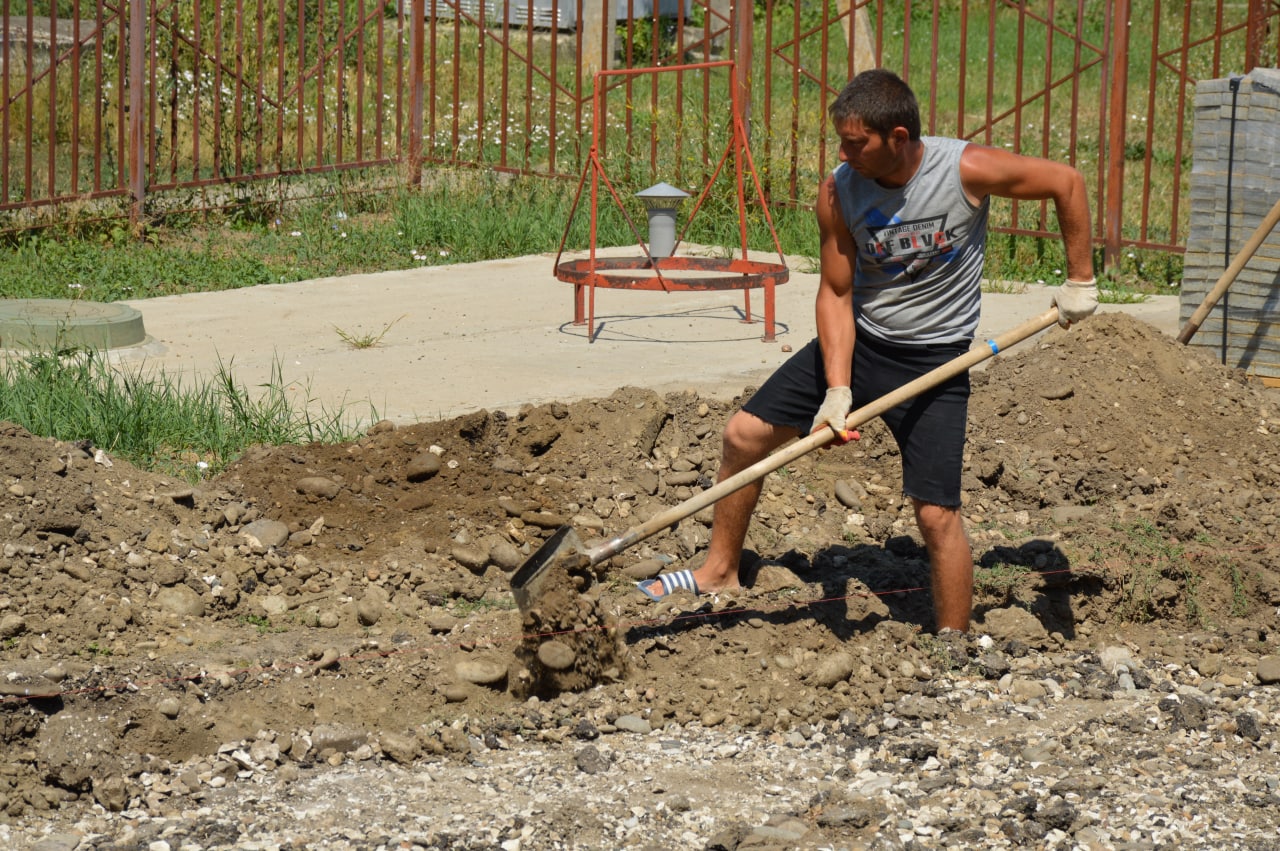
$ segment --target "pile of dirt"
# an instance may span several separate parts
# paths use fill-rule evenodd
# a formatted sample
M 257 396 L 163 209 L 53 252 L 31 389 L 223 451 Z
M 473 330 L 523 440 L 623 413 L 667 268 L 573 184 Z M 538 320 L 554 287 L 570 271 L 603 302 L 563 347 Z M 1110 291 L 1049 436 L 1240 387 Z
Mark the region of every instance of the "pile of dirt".
M 39 438 L 0 423 L 0 811 L 11 817 L 94 801 L 112 811 L 152 801 L 154 775 L 234 742 L 270 739 L 277 762 L 333 761 L 375 735 L 381 753 L 405 760 L 450 753 L 459 721 L 500 729 L 574 724 L 574 696 L 531 704 L 520 674 L 531 659 L 509 578 L 553 531 L 569 523 L 586 539 L 611 537 L 710 486 L 717 472 L 721 426 L 741 402 L 628 387 L 608 396 L 398 427 L 382 422 L 352 444 L 257 447 L 220 475 L 195 486 L 135 469 L 97 448 Z M 975 627 L 1001 641 L 1042 648 L 1085 647 L 1111 633 L 1174 651 L 1193 633 L 1262 657 L 1273 647 L 1280 582 L 1274 543 L 1280 535 L 1280 415 L 1276 394 L 1123 314 L 1105 314 L 1066 332 L 1055 329 L 975 374 L 963 504 L 979 568 Z M 911 653 L 934 662 L 926 556 L 901 495 L 897 451 L 883 427 L 872 422 L 855 444 L 805 457 L 770 477 L 748 538 L 749 589 L 701 601 L 684 595 L 654 606 L 634 589 L 632 580 L 699 559 L 710 537 L 710 509 L 604 563 L 581 583 L 582 628 L 607 630 L 594 671 L 608 721 L 636 712 L 651 720 L 780 728 L 892 699 L 901 687 L 880 660 Z M 320 735 L 335 726 L 361 731 L 353 743 Z M 776 661 L 763 677 L 761 657 Z

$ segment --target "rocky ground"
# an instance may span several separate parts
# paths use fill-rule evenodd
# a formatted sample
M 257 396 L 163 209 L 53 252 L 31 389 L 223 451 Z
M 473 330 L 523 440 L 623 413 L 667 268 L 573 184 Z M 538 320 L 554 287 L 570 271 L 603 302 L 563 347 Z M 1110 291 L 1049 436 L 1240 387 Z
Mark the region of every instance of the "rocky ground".
M 964 510 L 979 565 L 974 629 L 967 637 L 932 633 L 925 554 L 902 502 L 896 448 L 877 422 L 853 445 L 807 456 L 770 476 L 748 540 L 749 589 L 700 599 L 682 594 L 655 606 L 635 590 L 633 580 L 700 559 L 709 536 L 709 509 L 597 566 L 548 576 L 548 593 L 525 612 L 514 604 L 510 578 L 553 531 L 568 523 L 591 545 L 690 497 L 714 481 L 722 425 L 741 400 L 622 387 L 611 396 L 397 427 L 382 423 L 350 445 L 261 447 L 197 486 L 135 470 L 98 447 L 57 443 L 0 423 L 0 847 L 47 849 L 430 849 L 1153 848 L 1280 848 L 1280 507 L 1280 396 L 1129 317 L 1109 313 L 1027 344 L 974 375 Z

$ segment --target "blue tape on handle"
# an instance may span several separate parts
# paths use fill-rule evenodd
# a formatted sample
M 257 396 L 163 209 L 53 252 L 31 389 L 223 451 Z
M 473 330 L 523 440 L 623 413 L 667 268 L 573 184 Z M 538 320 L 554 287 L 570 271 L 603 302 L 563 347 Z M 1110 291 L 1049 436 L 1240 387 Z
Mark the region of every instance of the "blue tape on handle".
M 995 340 L 988 340 L 987 343 L 991 350 L 993 354 L 999 354 L 999 347 Z

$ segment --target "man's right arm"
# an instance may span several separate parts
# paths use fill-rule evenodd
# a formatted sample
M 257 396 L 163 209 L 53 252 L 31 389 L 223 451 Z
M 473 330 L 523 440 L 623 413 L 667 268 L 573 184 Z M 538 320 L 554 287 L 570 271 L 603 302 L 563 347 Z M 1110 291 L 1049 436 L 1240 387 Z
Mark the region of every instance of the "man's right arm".
M 820 239 L 820 272 L 815 307 L 817 333 L 824 360 L 824 369 L 828 387 L 827 397 L 815 420 L 813 430 L 829 425 L 837 432 L 843 434 L 845 419 L 851 408 L 852 355 L 855 339 L 852 293 L 856 260 L 856 248 L 851 234 L 845 223 L 836 194 L 834 178 L 829 176 L 819 188 L 816 213 Z
M 836 194 L 834 178 L 828 177 L 820 187 L 816 207 L 820 241 L 820 274 L 815 306 L 817 334 L 822 348 L 828 386 L 848 386 L 851 378 L 851 361 L 855 336 L 852 303 L 852 293 L 856 260 L 856 250 L 851 233 L 845 223 Z

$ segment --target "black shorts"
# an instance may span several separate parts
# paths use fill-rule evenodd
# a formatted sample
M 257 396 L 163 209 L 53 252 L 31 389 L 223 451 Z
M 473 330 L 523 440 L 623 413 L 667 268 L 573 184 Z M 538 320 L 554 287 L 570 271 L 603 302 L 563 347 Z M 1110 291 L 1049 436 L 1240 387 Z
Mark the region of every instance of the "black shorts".
M 884 413 L 881 418 L 896 439 L 902 458 L 903 492 L 907 497 L 945 507 L 959 507 L 970 381 L 965 372 Z M 853 406 L 855 410 L 886 395 L 912 380 L 968 352 L 970 344 L 899 345 L 859 334 L 855 346 L 852 379 Z M 807 435 L 827 389 L 821 352 L 816 338 L 788 359 L 745 404 L 743 409 L 772 425 L 790 427 Z

